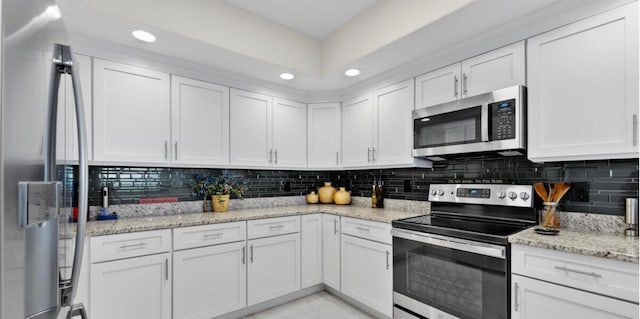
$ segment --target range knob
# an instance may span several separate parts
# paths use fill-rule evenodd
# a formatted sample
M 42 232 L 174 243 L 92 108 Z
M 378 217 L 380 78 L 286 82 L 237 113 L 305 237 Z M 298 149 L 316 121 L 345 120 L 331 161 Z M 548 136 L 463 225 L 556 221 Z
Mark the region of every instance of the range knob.
M 439 196 L 443 196 L 445 194 L 444 190 L 439 190 L 438 193 Z
M 515 192 L 512 191 L 508 193 L 508 197 L 512 200 L 515 200 L 518 196 L 519 195 Z
M 500 192 L 498 192 L 497 195 L 498 198 L 503 199 L 506 197 L 506 193 L 502 191 Z
M 525 200 L 529 199 L 529 194 L 526 192 L 521 192 L 520 194 L 520 198 L 523 200 Z
M 437 192 L 436 190 L 431 190 L 431 194 L 432 196 L 436 196 Z

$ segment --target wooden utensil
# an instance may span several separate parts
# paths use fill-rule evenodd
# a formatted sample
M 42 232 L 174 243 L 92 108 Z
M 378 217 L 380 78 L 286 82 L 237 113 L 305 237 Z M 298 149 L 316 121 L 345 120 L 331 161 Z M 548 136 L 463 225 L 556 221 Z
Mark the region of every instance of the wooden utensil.
M 543 183 L 538 182 L 533 185 L 536 192 L 541 199 L 546 202 L 549 199 L 547 191 Z
M 563 196 L 567 193 L 570 188 L 569 184 L 563 182 L 556 183 L 556 186 L 553 188 L 556 190 L 554 195 L 555 196 L 550 199 L 554 202 L 559 202 Z

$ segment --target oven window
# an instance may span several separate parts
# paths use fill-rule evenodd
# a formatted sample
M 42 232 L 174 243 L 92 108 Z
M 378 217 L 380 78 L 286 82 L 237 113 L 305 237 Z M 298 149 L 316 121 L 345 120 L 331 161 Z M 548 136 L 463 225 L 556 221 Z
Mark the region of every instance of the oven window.
M 413 120 L 414 122 L 414 148 L 424 148 L 451 145 L 480 142 L 481 138 L 481 106 L 471 108 Z
M 394 291 L 453 315 L 462 318 L 506 318 L 507 298 L 506 260 L 411 241 L 394 237 Z

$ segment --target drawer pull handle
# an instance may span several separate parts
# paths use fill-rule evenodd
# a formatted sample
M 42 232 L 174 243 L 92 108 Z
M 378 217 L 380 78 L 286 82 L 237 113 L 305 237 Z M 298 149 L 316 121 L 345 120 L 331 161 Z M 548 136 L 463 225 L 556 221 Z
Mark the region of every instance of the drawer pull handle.
M 120 248 L 121 249 L 135 248 L 140 249 L 145 248 L 143 247 L 147 245 L 147 243 L 143 242 L 144 243 L 135 244 L 125 245 L 121 245 Z
M 246 264 L 246 246 L 243 246 L 242 249 L 242 263 L 243 265 Z
M 389 270 L 390 266 L 389 259 L 390 253 L 387 249 L 386 254 L 386 270 Z
M 212 234 L 207 234 L 203 235 L 203 239 L 206 240 L 207 240 L 211 238 L 215 238 L 213 239 L 221 237 L 223 234 L 220 232 Z
M 334 219 L 334 234 L 337 234 L 337 219 Z
M 253 245 L 251 245 L 250 248 L 250 262 L 253 263 L 254 261 Z
M 555 266 L 555 269 L 563 271 L 576 273 L 594 277 L 597 278 L 601 278 L 602 276 L 603 275 L 593 272 L 589 272 L 572 269 L 562 266 Z
M 356 226 L 355 229 L 362 231 L 364 231 L 369 232 L 370 230 L 371 229 L 367 228 Z
M 269 230 L 281 229 L 284 228 L 284 225 L 277 225 L 275 226 L 271 226 L 270 225 Z
M 518 312 L 519 304 L 519 286 L 517 282 L 515 283 L 514 284 L 515 296 L 514 304 L 515 302 L 514 309 L 515 307 L 515 312 Z

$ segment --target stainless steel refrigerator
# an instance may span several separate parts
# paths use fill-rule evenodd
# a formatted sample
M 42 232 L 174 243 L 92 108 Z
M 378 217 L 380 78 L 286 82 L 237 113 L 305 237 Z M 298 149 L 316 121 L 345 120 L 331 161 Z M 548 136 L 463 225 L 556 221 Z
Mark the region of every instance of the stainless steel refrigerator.
M 1 0 L 2 53 L 1 57 L 0 160 L 0 304 L 1 318 L 11 319 L 30 318 L 61 318 L 75 316 L 86 316 L 81 305 L 73 305 L 81 264 L 87 206 L 87 148 L 81 90 L 78 78 L 78 66 L 74 61 L 68 42 L 63 16 L 54 0 Z M 68 222 L 73 207 L 78 207 L 79 215 L 77 224 Z

